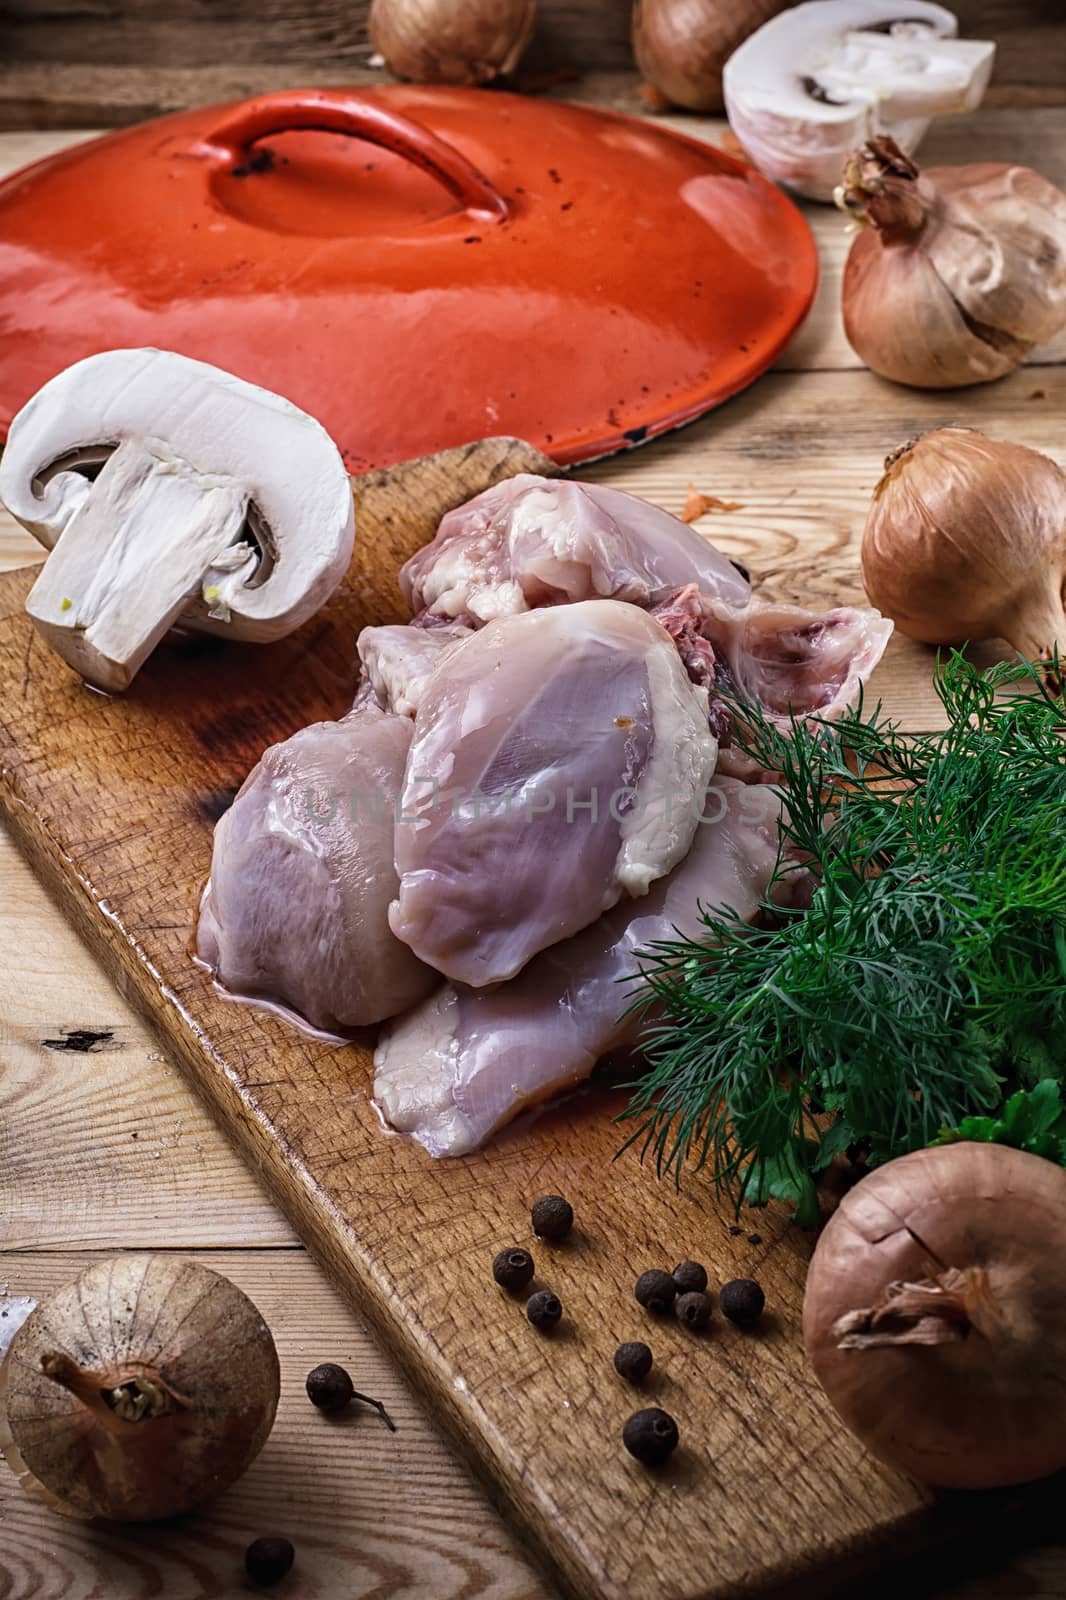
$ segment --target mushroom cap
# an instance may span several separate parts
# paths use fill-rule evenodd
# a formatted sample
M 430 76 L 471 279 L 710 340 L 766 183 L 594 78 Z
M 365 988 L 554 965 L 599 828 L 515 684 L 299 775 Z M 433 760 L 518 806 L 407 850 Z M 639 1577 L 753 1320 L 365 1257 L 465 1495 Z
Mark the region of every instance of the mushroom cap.
M 320 423 L 287 400 L 210 365 L 170 352 L 148 348 L 110 350 L 77 362 L 46 383 L 14 417 L 0 465 L 0 497 L 12 514 L 50 550 L 88 500 L 93 484 L 85 469 L 100 465 L 120 444 L 134 440 L 165 460 L 173 458 L 216 485 L 224 484 L 246 494 L 253 539 L 244 560 L 204 575 L 213 588 L 213 617 L 197 598 L 181 616 L 183 625 L 245 639 L 271 640 L 291 631 L 321 607 L 346 572 L 354 541 L 354 511 L 350 483 L 338 449 Z
M 927 25 L 931 40 L 952 39 L 958 31 L 956 17 L 942 6 L 920 0 L 809 0 L 772 18 L 740 44 L 723 68 L 723 92 L 730 125 L 761 171 L 814 199 L 830 200 L 848 151 L 882 127 L 889 129 L 905 151 L 914 150 L 927 129 L 928 119 L 917 115 L 885 123 L 874 85 L 844 95 L 834 90 L 829 99 L 815 98 L 809 87 L 850 33 L 880 29 L 900 20 Z

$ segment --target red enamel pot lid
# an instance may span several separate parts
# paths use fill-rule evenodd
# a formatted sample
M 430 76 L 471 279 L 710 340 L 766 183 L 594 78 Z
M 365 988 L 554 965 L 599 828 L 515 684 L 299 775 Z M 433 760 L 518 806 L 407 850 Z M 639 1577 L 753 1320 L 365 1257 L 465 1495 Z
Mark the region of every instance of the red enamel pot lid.
M 625 116 L 485 90 L 390 86 L 379 89 L 293 91 L 182 113 L 111 134 L 47 159 L 0 183 L 0 432 L 43 382 L 77 359 L 108 348 L 152 345 L 195 356 L 278 392 L 321 419 L 353 472 L 498 434 L 523 436 L 565 465 L 610 453 L 693 418 L 746 386 L 774 360 L 807 312 L 818 281 L 816 247 L 796 207 L 767 180 L 708 146 Z

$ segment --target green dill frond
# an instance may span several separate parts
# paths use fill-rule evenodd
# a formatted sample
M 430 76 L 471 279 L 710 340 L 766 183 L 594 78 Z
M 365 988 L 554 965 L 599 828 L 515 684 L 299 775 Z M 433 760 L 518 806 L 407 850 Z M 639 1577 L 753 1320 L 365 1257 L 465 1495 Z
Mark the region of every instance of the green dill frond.
M 781 778 L 777 786 L 786 804 L 781 856 L 764 900 L 765 926 L 746 928 L 725 908 L 705 908 L 701 938 L 659 942 L 645 951 L 634 1004 L 646 1018 L 641 1039 L 649 1070 L 635 1083 L 626 1116 L 637 1124 L 630 1138 L 667 1173 L 691 1161 L 740 1200 L 791 1196 L 809 1217 L 814 1173 L 852 1144 L 877 1162 L 922 1146 L 969 1118 L 993 1112 L 1022 1084 L 1064 1075 L 1066 1044 L 1066 717 L 1040 666 L 1014 660 L 982 673 L 957 651 L 938 662 L 935 685 L 950 722 L 943 732 L 912 737 L 861 704 L 837 721 L 777 725 L 750 704 L 735 705 L 742 749 Z M 774 891 L 798 854 L 820 880 L 808 912 L 781 912 Z

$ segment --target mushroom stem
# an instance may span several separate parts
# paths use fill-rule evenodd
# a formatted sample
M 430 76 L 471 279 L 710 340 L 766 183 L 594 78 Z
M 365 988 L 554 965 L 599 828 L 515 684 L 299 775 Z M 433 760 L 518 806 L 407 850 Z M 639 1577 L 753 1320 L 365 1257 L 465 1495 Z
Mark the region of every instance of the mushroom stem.
M 63 533 L 27 599 L 27 611 L 50 644 L 87 680 L 111 692 L 126 688 L 143 661 L 199 591 L 205 573 L 239 541 L 248 495 L 231 479 L 199 473 L 182 459 L 128 439 L 108 458 L 80 508 Z M 255 568 L 255 552 L 247 547 L 246 566 Z
M 988 42 L 937 36 L 921 22 L 906 33 L 859 29 L 848 32 L 834 54 L 818 67 L 814 76 L 820 88 L 838 101 L 866 96 L 881 101 L 881 114 L 887 119 L 923 118 L 975 109 L 980 102 L 992 69 L 994 45 Z
M 988 1332 L 1000 1322 L 989 1291 L 987 1274 L 981 1268 L 950 1269 L 937 1278 L 888 1284 L 875 1306 L 846 1313 L 833 1324 L 832 1333 L 839 1349 L 858 1349 L 908 1345 L 936 1345 L 962 1341 L 971 1331 Z

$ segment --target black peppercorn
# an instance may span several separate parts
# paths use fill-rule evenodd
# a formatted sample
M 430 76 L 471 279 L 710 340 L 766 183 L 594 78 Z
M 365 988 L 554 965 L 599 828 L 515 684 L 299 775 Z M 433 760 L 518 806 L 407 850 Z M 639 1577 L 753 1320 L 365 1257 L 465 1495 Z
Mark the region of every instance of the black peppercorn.
M 351 1377 L 344 1368 L 333 1363 L 324 1363 L 313 1369 L 307 1376 L 306 1387 L 308 1398 L 315 1407 L 326 1412 L 336 1412 L 342 1410 L 351 1402 L 355 1392 Z
M 760 1245 L 762 1242 L 762 1236 L 757 1232 L 753 1232 L 748 1235 L 748 1243 L 754 1245 Z
M 634 1384 L 639 1384 L 647 1375 L 653 1364 L 653 1353 L 647 1345 L 639 1341 L 632 1341 L 621 1344 L 614 1353 L 613 1363 L 616 1371 L 621 1377 Z
M 256 1584 L 267 1586 L 280 1582 L 294 1565 L 295 1552 L 292 1543 L 283 1537 L 262 1537 L 251 1543 L 246 1550 L 244 1561 L 247 1576 Z
M 727 1283 L 722 1287 L 719 1297 L 720 1307 L 723 1315 L 739 1327 L 748 1327 L 757 1322 L 763 1311 L 765 1304 L 764 1292 L 756 1281 L 749 1279 L 738 1279 Z
M 678 1287 L 671 1274 L 659 1269 L 652 1269 L 641 1274 L 636 1283 L 634 1292 L 638 1302 L 647 1309 L 657 1314 L 665 1314 L 670 1310 L 677 1295 Z
M 709 1324 L 713 1310 L 713 1301 L 708 1294 L 701 1292 L 689 1292 L 680 1296 L 675 1306 L 675 1314 L 681 1323 L 693 1331 L 702 1331 Z
M 571 1230 L 574 1219 L 573 1207 L 560 1195 L 548 1195 L 540 1198 L 534 1203 L 531 1212 L 532 1227 L 535 1234 L 549 1241 L 556 1242 L 562 1240 Z
M 693 1261 L 684 1261 L 674 1268 L 672 1275 L 679 1294 L 702 1293 L 706 1291 L 708 1283 L 708 1275 L 706 1269 L 700 1264 Z
M 533 1326 L 543 1331 L 550 1332 L 558 1323 L 562 1315 L 563 1308 L 560 1299 L 551 1290 L 541 1290 L 534 1293 L 527 1302 L 526 1311 L 527 1318 Z
M 525 1249 L 518 1247 L 510 1247 L 498 1253 L 494 1260 L 492 1270 L 495 1281 L 502 1287 L 513 1293 L 518 1293 L 527 1286 L 534 1276 L 534 1263 L 531 1254 Z
M 673 1418 L 660 1408 L 649 1408 L 634 1413 L 625 1423 L 623 1431 L 623 1443 L 628 1452 L 646 1466 L 658 1466 L 664 1463 L 677 1446 L 679 1439 L 678 1427 Z

